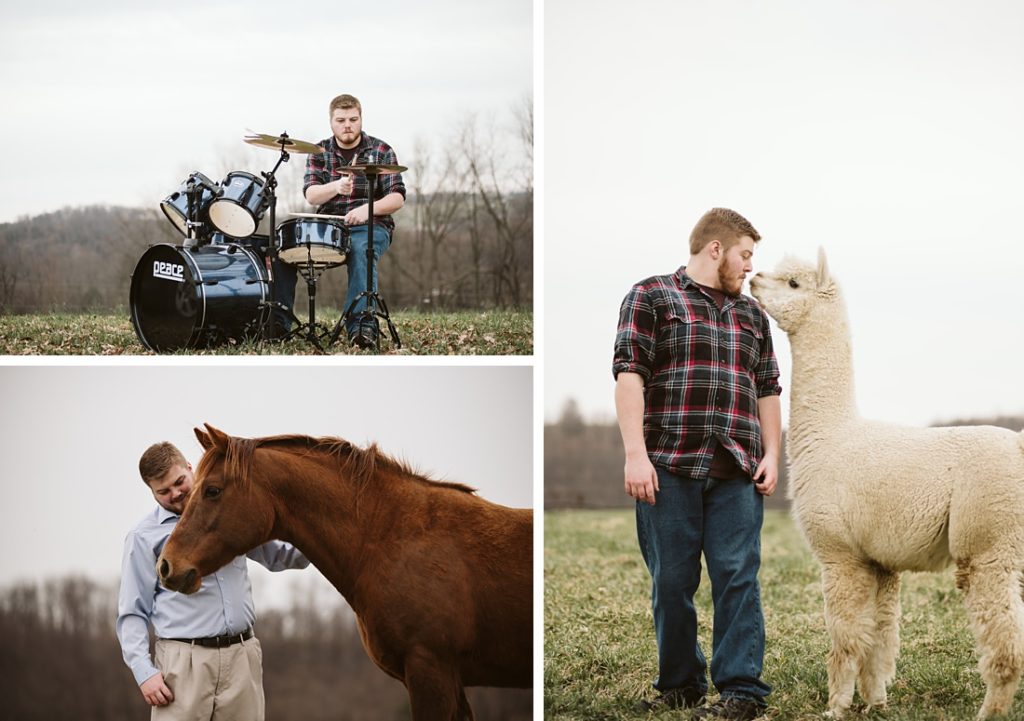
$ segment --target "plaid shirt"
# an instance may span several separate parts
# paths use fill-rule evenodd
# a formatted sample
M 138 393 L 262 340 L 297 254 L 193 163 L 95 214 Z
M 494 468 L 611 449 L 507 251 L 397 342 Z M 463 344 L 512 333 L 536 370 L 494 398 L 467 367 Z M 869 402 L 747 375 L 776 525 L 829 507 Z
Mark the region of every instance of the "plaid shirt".
M 318 143 L 326 152 L 308 155 L 304 179 L 303 194 L 313 185 L 321 185 L 340 179 L 345 161 L 338 148 L 336 140 L 333 136 Z M 353 194 L 346 196 L 338 195 L 316 209 L 317 214 L 345 215 L 355 208 L 368 202 L 369 182 L 365 175 L 357 174 L 354 178 Z M 384 142 L 363 132 L 353 164 L 398 164 L 394 150 Z M 375 202 L 394 191 L 406 197 L 406 190 L 401 174 L 377 175 Z M 393 232 L 395 225 L 392 215 L 375 215 L 375 222 Z
M 733 455 L 741 468 L 752 475 L 763 454 L 757 404 L 758 398 L 781 394 L 779 372 L 773 349 L 767 315 L 753 299 L 743 296 L 728 299 L 722 309 L 680 268 L 675 274 L 651 277 L 635 285 L 622 302 L 614 355 L 613 375 L 628 371 L 642 376 L 645 384 L 644 434 L 647 450 L 653 464 L 675 473 L 703 480 L 707 478 L 717 441 Z

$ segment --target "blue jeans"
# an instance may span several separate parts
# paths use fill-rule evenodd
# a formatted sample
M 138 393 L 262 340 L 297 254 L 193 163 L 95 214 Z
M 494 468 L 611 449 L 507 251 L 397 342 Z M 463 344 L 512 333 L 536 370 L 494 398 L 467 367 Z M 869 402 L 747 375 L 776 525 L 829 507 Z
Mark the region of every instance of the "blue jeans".
M 367 269 L 368 225 L 349 226 L 351 250 L 347 258 L 348 283 L 346 300 L 341 312 L 345 312 L 359 294 L 366 291 Z M 274 281 L 274 300 L 293 309 L 297 275 L 297 266 L 275 261 L 273 265 Z M 391 242 L 391 236 L 388 230 L 376 223 L 373 230 L 374 252 L 373 291 L 377 289 L 377 271 L 380 258 L 389 247 Z M 291 321 L 275 309 L 275 321 L 286 329 L 290 329 Z M 366 299 L 364 296 L 353 310 L 353 317 L 366 308 Z M 346 328 L 350 335 L 358 329 L 358 322 L 346 321 Z
M 637 501 L 636 515 L 639 544 L 653 581 L 652 602 L 660 671 L 653 685 L 662 692 L 681 687 L 707 691 L 706 661 L 698 640 L 697 617 L 693 599 L 701 578 L 701 554 L 703 550 L 710 578 L 714 611 L 711 680 L 722 696 L 763 701 L 772 688 L 761 679 L 765 642 L 764 624 L 757 575 L 760 563 L 760 534 L 763 518 L 763 499 L 748 478 L 699 481 L 657 468 L 660 489 L 653 506 Z

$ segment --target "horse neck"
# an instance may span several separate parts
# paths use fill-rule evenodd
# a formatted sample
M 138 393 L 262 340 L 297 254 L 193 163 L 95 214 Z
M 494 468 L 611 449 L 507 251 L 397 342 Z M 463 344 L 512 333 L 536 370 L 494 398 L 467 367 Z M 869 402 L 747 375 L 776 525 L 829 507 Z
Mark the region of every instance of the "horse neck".
M 355 608 L 354 581 L 360 567 L 364 540 L 375 536 L 370 527 L 376 512 L 375 506 L 381 502 L 383 490 L 375 485 L 372 493 L 360 493 L 360 481 L 340 473 L 338 459 L 331 454 L 309 453 L 300 455 L 289 454 L 288 465 L 275 468 L 276 472 L 266 478 L 266 483 L 277 500 L 275 517 L 274 536 L 295 545 Z
M 789 434 L 791 441 L 799 441 L 804 437 L 847 422 L 858 417 L 854 396 L 852 348 L 846 310 L 839 299 L 830 306 L 822 309 L 798 330 L 789 334 L 793 362 Z

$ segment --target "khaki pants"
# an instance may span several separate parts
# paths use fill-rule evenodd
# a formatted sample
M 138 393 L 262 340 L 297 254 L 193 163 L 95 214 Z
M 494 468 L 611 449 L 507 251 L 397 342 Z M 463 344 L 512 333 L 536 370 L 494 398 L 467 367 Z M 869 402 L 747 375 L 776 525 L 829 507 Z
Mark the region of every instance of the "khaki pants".
M 162 672 L 165 682 L 174 694 L 174 700 L 165 707 L 152 706 L 151 721 L 263 721 L 265 710 L 262 677 L 262 651 L 258 639 L 252 639 L 224 648 L 208 648 L 177 641 L 158 639 L 155 648 L 155 664 Z

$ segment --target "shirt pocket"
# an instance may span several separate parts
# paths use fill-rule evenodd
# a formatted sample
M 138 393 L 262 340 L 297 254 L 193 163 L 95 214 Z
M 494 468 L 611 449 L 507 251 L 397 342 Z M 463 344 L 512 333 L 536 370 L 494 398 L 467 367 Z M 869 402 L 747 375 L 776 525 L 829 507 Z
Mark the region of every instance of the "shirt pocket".
M 759 365 L 761 348 L 763 344 L 763 334 L 759 326 L 749 319 L 741 316 L 738 320 L 737 345 L 739 365 L 753 373 Z
M 675 370 L 673 374 L 678 382 L 680 372 L 688 376 L 685 370 L 703 362 L 713 361 L 713 349 L 715 342 L 715 331 L 709 318 L 703 316 L 693 308 L 683 303 L 674 303 L 661 309 L 661 322 L 659 330 L 658 347 L 659 365 L 663 366 L 667 365 Z

